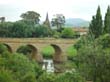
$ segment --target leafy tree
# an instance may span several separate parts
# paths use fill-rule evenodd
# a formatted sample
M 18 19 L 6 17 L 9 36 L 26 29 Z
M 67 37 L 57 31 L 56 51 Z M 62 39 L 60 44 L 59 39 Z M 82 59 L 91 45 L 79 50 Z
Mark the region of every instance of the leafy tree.
M 56 76 L 52 73 L 44 73 L 39 77 L 38 82 L 55 82 Z
M 103 35 L 96 39 L 95 44 L 101 45 L 103 49 L 110 48 L 110 34 L 107 34 Z
M 86 46 L 92 44 L 94 41 L 89 38 L 89 36 L 82 36 L 78 39 L 80 40 L 76 40 L 78 41 L 73 45 L 75 49 L 79 50 L 81 48 L 84 46 Z
M 51 36 L 51 32 L 48 28 L 43 25 L 39 25 L 35 27 L 34 34 L 33 32 L 34 37 L 47 37 Z
M 13 27 L 13 23 L 11 22 L 3 22 L 5 23 L 0 23 L 0 37 L 10 37 L 11 36 L 10 29 L 11 28 Z
M 61 33 L 61 37 L 64 38 L 73 38 L 74 34 L 73 30 L 70 28 L 65 28 Z
M 5 45 L 1 44 L 0 45 L 0 54 L 5 53 L 3 52 L 8 51 L 7 47 Z
M 12 27 L 9 29 L 10 33 L 10 37 L 18 37 L 19 38 L 24 37 L 28 37 L 32 36 L 32 28 L 30 28 L 30 26 L 25 23 L 21 21 L 16 21 L 18 22 L 13 23 L 13 27 Z
M 104 48 L 103 48 L 103 40 L 105 40 L 105 37 L 101 42 L 102 42 L 102 44 L 99 43 L 100 41 L 97 41 L 102 39 L 100 39 L 96 40 L 93 44 L 86 45 L 82 47 L 78 50 L 78 54 L 74 59 L 73 61 L 76 63 L 77 67 L 76 69 L 78 69 L 78 70 L 81 74 L 82 75 L 87 79 L 85 80 L 90 80 L 94 82 L 109 82 L 110 78 L 109 80 L 110 71 L 109 73 L 110 69 L 107 68 L 109 68 L 110 60 L 110 52 L 106 52 Z M 108 41 L 104 41 L 107 42 L 108 44 Z
M 53 31 L 52 34 L 53 32 L 53 37 L 56 38 L 60 38 L 61 37 L 61 33 L 55 30 L 51 30 Z
M 3 69 L 0 69 L 0 82 L 18 82 L 18 81 L 14 79 L 14 76 L 11 71 Z
M 54 18 L 53 18 L 51 22 L 52 24 L 52 26 L 57 26 L 57 30 L 60 31 L 62 30 L 62 26 L 64 25 L 65 21 L 65 16 L 64 16 L 61 14 L 56 14 Z
M 100 6 L 98 6 L 97 12 L 95 16 L 92 17 L 92 20 L 89 28 L 89 32 L 95 37 L 93 38 L 97 38 L 102 34 L 103 30 L 102 18 L 101 13 Z
M 34 24 L 38 24 L 40 20 L 40 18 L 39 20 L 40 14 L 36 12 L 32 11 L 28 11 L 25 13 L 21 14 L 21 16 L 19 17 L 23 18 L 24 21 L 28 23 Z
M 30 82 L 36 82 L 36 76 L 37 78 L 40 72 L 39 69 L 40 71 L 40 69 L 37 64 L 31 61 L 25 56 L 21 54 L 13 54 L 5 52 L 0 56 L 0 69 L 5 68 L 6 70 L 10 70 L 14 75 L 15 79 L 20 82 L 25 82 L 23 81 Z
M 109 33 L 110 35 L 110 6 L 108 6 L 107 12 L 105 16 L 104 25 L 104 33 Z
M 55 80 L 55 82 L 87 82 L 85 80 L 78 72 L 74 71 L 69 71 L 71 72 L 67 72 L 58 76 Z
M 5 22 L 5 17 L 0 17 L 0 22 L 3 23 Z

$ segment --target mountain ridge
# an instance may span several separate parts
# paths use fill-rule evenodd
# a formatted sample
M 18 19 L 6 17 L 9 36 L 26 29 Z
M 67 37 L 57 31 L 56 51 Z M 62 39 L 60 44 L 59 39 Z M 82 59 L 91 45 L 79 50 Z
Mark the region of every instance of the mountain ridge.
M 64 20 L 67 22 L 65 22 L 65 26 L 68 27 L 89 27 L 89 24 L 90 22 L 80 18 L 69 18 Z

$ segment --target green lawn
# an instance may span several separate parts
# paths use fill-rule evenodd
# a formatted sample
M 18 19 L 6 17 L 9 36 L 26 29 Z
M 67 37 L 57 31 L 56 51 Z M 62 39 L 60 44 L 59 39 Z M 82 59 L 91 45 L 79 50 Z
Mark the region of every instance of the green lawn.
M 52 58 L 52 56 L 55 52 L 54 48 L 51 46 L 47 46 L 43 48 L 41 52 L 43 56 L 43 57 L 48 58 Z M 72 46 L 69 47 L 69 49 L 68 47 L 66 51 L 69 58 L 75 56 L 77 54 L 77 50 Z

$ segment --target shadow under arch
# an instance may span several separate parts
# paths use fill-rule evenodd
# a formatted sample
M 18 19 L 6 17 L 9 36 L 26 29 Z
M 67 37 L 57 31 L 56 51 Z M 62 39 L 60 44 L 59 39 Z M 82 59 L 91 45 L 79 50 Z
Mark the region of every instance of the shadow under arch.
M 31 52 L 31 54 L 30 58 L 34 59 L 38 51 L 37 52 L 37 48 L 30 44 L 27 44 L 29 45 L 25 45 L 28 46 L 31 50 L 30 54 Z
M 31 44 L 26 45 L 31 48 L 31 58 L 37 61 L 38 63 L 42 63 L 43 61 L 43 56 L 42 55 L 38 53 L 38 49 L 33 45 Z
M 62 56 L 62 51 L 60 47 L 54 44 L 52 44 L 50 45 L 54 48 L 55 52 L 53 56 L 53 61 L 57 63 L 58 62 L 59 63 L 63 61 Z
M 7 47 L 7 49 L 11 54 L 13 52 L 11 46 L 9 44 L 3 43 L 3 45 Z
M 40 62 L 44 61 L 42 60 L 42 56 L 40 55 L 38 55 L 38 50 L 35 46 L 31 44 L 26 44 L 28 45 L 24 45 L 24 52 L 26 48 L 27 49 L 26 54 L 29 58 L 30 59 L 34 60 L 40 63 Z M 17 50 L 17 52 L 19 52 L 18 49 L 20 49 L 20 46 Z M 21 45 L 21 47 L 22 47 L 22 46 Z M 21 51 L 22 53 L 22 50 Z

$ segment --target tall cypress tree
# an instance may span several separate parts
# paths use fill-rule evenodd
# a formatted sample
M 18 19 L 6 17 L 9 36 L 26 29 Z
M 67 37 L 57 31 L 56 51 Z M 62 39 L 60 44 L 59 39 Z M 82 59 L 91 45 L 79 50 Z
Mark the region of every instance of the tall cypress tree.
M 101 13 L 100 6 L 98 6 L 97 12 L 95 16 L 93 16 L 89 29 L 90 33 L 95 36 L 94 37 L 94 38 L 98 38 L 102 33 L 103 29 L 102 17 Z
M 108 6 L 107 13 L 105 14 L 104 27 L 104 34 L 107 33 L 109 33 L 110 35 L 110 6 Z

